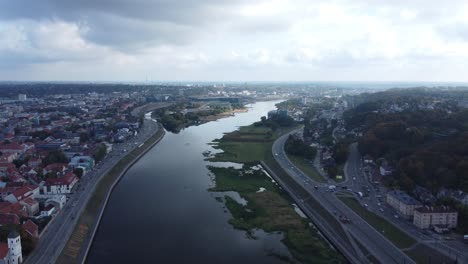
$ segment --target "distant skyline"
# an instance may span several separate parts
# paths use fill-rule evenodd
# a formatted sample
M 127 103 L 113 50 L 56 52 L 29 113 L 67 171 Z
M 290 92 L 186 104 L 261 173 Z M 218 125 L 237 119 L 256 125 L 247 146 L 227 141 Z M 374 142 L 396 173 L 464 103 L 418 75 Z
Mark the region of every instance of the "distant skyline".
M 24 0 L 0 0 L 0 80 L 27 81 L 104 81 L 108 82 L 213 81 L 221 82 L 236 81 L 242 82 L 263 81 L 387 81 L 468 82 L 468 1 L 452 0 L 446 3 L 434 0 L 390 1 L 348 0 L 317 1 L 313 0 L 266 1 L 252 0 L 209 0 L 187 1 L 153 0 L 85 0 L 79 1 L 57 0 L 28 1 Z

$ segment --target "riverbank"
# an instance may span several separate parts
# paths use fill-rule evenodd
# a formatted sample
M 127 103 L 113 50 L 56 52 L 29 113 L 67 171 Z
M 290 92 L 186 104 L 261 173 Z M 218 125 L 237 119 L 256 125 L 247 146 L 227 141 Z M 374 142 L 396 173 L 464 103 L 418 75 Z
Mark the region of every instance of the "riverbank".
M 235 106 L 229 105 L 229 106 L 214 104 L 211 105 L 207 103 L 201 105 L 190 103 L 179 103 L 163 108 L 159 108 L 152 112 L 152 117 L 160 121 L 166 130 L 174 133 L 178 133 L 182 130 L 189 127 L 201 125 L 211 121 L 215 121 L 219 119 L 233 116 L 236 113 L 248 112 L 248 108 L 240 105 Z
M 243 113 L 248 112 L 248 108 L 243 108 L 239 109 L 235 109 L 218 114 L 204 117 L 200 117 L 200 122 L 203 123 L 214 121 L 215 121 L 222 118 L 230 117 L 236 114 L 237 113 Z
M 252 126 L 241 127 L 236 131 L 226 134 L 220 139 L 213 142 L 214 148 L 224 150 L 208 159 L 213 162 L 230 162 L 245 163 L 241 169 L 231 168 L 208 167 L 214 176 L 214 185 L 209 191 L 218 192 L 235 191 L 248 203 L 242 204 L 228 196 L 224 196 L 222 201 L 233 217 L 228 221 L 235 228 L 246 231 L 247 235 L 251 237 L 255 230 L 260 229 L 270 233 L 279 232 L 283 234 L 282 243 L 286 245 L 292 257 L 281 255 L 277 257 L 289 262 L 316 263 L 342 263 L 346 262 L 342 255 L 336 252 L 320 234 L 307 218 L 303 218 L 293 205 L 293 200 L 257 166 L 260 161 L 274 161 L 271 150 L 274 139 L 295 128 L 281 128 L 275 131 L 265 127 L 258 127 Z
M 101 178 L 96 187 L 84 210 L 81 214 L 69 239 L 61 253 L 56 263 L 84 263 L 89 249 L 97 229 L 108 200 L 114 188 L 121 178 L 133 164 L 137 161 L 147 152 L 162 139 L 165 133 L 164 129 L 161 126 L 155 134 L 154 134 L 139 147 L 136 148 L 119 161 L 106 175 Z

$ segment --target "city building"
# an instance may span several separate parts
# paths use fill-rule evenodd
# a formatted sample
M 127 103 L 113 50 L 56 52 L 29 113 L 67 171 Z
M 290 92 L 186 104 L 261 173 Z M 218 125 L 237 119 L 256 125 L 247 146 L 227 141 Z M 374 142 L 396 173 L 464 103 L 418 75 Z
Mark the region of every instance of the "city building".
M 21 240 L 20 235 L 15 231 L 11 231 L 8 236 L 7 243 L 0 243 L 0 264 L 19 264 L 23 262 L 21 244 Z
M 73 186 L 78 182 L 78 178 L 77 177 L 74 173 L 70 172 L 65 175 L 65 176 L 58 178 L 49 178 L 46 180 L 46 184 L 47 185 L 43 186 L 42 193 L 45 194 L 64 194 L 71 193 Z
M 26 101 L 27 99 L 27 95 L 25 94 L 18 94 L 18 100 L 21 101 Z
M 38 226 L 32 221 L 28 219 L 22 226 L 24 230 L 25 230 L 27 234 L 33 238 L 37 238 L 39 237 Z
M 414 209 L 414 213 L 413 224 L 419 228 L 423 229 L 432 228 L 438 232 L 444 232 L 448 230 L 457 226 L 458 212 L 451 208 L 446 206 L 438 207 L 433 207 L 425 206 Z
M 78 168 L 80 167 L 85 168 L 86 171 L 90 170 L 94 167 L 95 163 L 94 159 L 92 157 L 88 156 L 74 156 L 76 157 L 72 157 L 70 162 L 68 165 L 73 168 Z
M 388 204 L 396 210 L 403 216 L 407 218 L 411 218 L 412 217 L 414 213 L 414 209 L 415 209 L 422 206 L 422 204 L 418 201 L 412 197 L 410 196 L 405 192 L 398 190 L 388 191 L 386 198 Z

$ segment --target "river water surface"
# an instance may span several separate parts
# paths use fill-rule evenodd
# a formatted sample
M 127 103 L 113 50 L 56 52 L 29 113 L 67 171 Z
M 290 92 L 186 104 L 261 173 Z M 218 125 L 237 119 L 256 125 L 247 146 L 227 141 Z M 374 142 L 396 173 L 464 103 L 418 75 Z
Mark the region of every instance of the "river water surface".
M 287 255 L 287 251 L 280 241 L 282 235 L 274 234 L 265 234 L 260 231 L 256 233 L 257 240 L 247 238 L 245 232 L 233 229 L 228 222 L 230 216 L 223 204 L 213 199 L 216 194 L 206 191 L 213 184 L 202 153 L 207 150 L 214 151 L 208 144 L 225 133 L 233 131 L 239 127 L 259 121 L 261 116 L 266 116 L 268 111 L 275 109 L 275 102 L 259 102 L 252 105 L 248 112 L 185 129 L 178 134 L 167 133 L 162 140 L 130 169 L 116 187 L 110 199 L 88 256 L 87 263 L 277 263 L 281 261 L 270 253 Z

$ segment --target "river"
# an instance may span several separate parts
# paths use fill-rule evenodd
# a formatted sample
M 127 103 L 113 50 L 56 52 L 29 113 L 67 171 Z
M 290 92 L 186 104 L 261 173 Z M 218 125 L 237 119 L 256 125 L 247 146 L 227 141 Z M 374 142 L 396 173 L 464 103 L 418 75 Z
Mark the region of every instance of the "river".
M 129 170 L 116 187 L 110 199 L 88 256 L 87 263 L 261 263 L 280 263 L 271 253 L 283 255 L 287 254 L 287 250 L 280 240 L 282 236 L 278 234 L 266 234 L 260 231 L 256 233 L 257 239 L 248 239 L 244 231 L 235 230 L 228 222 L 230 216 L 222 204 L 214 198 L 216 194 L 206 191 L 213 183 L 207 168 L 208 162 L 204 160 L 203 152 L 207 150 L 214 151 L 208 144 L 225 133 L 233 131 L 239 127 L 259 121 L 261 116 L 266 116 L 268 111 L 275 109 L 275 101 L 254 103 L 248 112 L 200 125 L 187 128 L 177 134 L 167 133 L 164 138 Z

